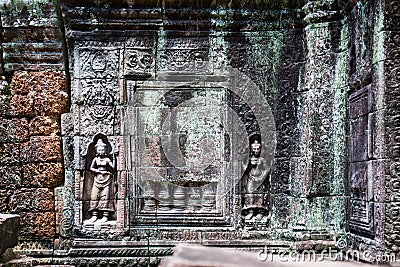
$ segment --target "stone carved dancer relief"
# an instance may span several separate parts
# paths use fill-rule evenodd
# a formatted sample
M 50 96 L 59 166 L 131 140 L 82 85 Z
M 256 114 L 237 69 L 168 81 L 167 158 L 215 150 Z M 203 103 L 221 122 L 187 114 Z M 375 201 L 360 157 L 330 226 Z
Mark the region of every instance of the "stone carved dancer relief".
M 92 179 L 92 181 L 87 181 L 86 184 L 91 186 L 86 186 L 86 193 L 89 199 L 89 207 L 87 211 L 90 218 L 84 222 L 86 223 L 103 223 L 107 222 L 115 211 L 115 183 L 116 185 L 115 179 L 116 177 L 114 173 L 116 169 L 116 153 L 113 153 L 113 157 L 111 159 L 111 153 L 108 152 L 109 148 L 107 144 L 100 138 L 99 138 L 94 146 L 95 155 L 90 162 L 89 171 L 85 172 L 89 175 L 84 179 Z
M 268 194 L 269 188 L 265 188 L 264 182 L 265 178 L 268 174 L 268 170 L 265 166 L 265 160 L 261 156 L 261 144 L 256 138 L 251 144 L 251 149 L 250 153 L 249 162 L 242 180 L 242 191 L 243 195 L 242 204 L 242 216 L 244 216 L 245 221 L 253 220 L 255 221 L 259 221 L 263 220 L 265 216 L 267 216 L 269 212 L 268 207 Z

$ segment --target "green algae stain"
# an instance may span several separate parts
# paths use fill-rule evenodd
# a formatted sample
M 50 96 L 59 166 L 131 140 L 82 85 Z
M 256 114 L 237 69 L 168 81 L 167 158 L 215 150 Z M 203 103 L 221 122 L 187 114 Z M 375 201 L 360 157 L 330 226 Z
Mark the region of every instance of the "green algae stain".
M 45 18 L 45 13 L 44 15 L 43 8 L 50 2 L 47 0 L 12 0 L 6 5 L 1 6 L 0 8 L 3 12 L 5 9 L 10 11 L 14 14 L 22 14 L 28 11 L 31 17 L 32 18 Z
M 335 71 L 335 85 L 336 89 L 334 95 L 333 119 L 334 129 L 333 137 L 334 143 L 333 147 L 334 161 L 333 165 L 334 169 L 332 184 L 332 194 L 345 195 L 345 179 L 346 175 L 347 149 L 346 129 L 347 125 L 347 111 L 348 101 L 347 97 L 349 88 L 347 84 L 348 78 L 348 67 L 349 57 L 347 52 L 341 52 L 338 55 Z M 341 37 L 340 50 L 345 51 L 349 41 L 349 30 L 348 25 L 344 25 L 341 32 Z

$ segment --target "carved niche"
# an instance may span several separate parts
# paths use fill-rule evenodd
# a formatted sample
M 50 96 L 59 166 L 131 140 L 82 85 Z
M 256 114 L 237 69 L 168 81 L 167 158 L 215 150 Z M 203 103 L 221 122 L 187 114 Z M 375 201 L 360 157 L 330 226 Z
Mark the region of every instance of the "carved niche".
M 156 217 L 159 224 L 166 224 L 199 226 L 240 224 L 243 220 L 249 223 L 261 223 L 266 227 L 270 213 L 269 203 L 270 185 L 270 163 L 266 159 L 274 153 L 268 150 L 268 140 L 261 140 L 261 127 L 257 119 L 261 111 L 255 109 L 245 102 L 248 100 L 223 87 L 211 84 L 206 88 L 193 84 L 189 86 L 178 86 L 180 82 L 155 80 L 148 84 L 143 83 L 135 87 L 133 101 L 126 121 L 132 121 L 132 126 L 126 128 L 126 135 L 130 137 L 130 151 L 136 151 L 130 157 L 131 167 L 130 184 L 135 185 L 131 198 L 131 226 L 150 225 Z M 228 106 L 243 126 L 241 133 L 232 123 L 232 117 L 228 116 L 226 110 Z M 238 166 L 229 166 L 231 153 L 238 153 L 241 158 Z M 241 151 L 232 150 L 230 146 L 239 147 Z M 169 88 L 163 87 L 167 83 Z
M 244 216 L 245 221 L 265 221 L 268 219 L 269 211 L 269 200 L 270 188 L 269 179 L 265 179 L 268 174 L 269 176 L 269 170 L 265 164 L 265 159 L 261 155 L 262 146 L 260 134 L 253 134 L 250 138 L 250 154 L 247 166 L 245 166 L 246 170 L 241 180 L 242 200 L 242 216 Z
M 83 202 L 82 212 L 84 225 L 88 225 L 96 223 L 99 224 L 111 223 L 116 220 L 116 194 L 118 189 L 117 185 L 116 158 L 116 154 L 106 136 L 102 134 L 97 134 L 88 146 L 86 155 L 84 155 L 85 159 L 85 164 L 83 188 L 82 196 Z

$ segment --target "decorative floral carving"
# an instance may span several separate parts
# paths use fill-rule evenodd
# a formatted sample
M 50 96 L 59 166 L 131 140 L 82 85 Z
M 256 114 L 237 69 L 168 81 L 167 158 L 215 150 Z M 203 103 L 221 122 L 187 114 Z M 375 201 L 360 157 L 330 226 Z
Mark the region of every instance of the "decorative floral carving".
M 209 66 L 208 57 L 208 50 L 204 49 L 178 49 L 174 50 L 168 49 L 160 56 L 161 60 L 160 68 L 164 71 L 188 71 L 199 72 L 206 71 Z
M 81 49 L 79 55 L 79 71 L 80 85 L 78 90 L 73 90 L 72 98 L 76 99 L 77 103 L 81 103 L 85 105 L 114 105 L 118 98 L 118 91 L 119 49 L 109 50 L 89 50 Z
M 126 50 L 125 61 L 125 74 L 130 75 L 146 73 L 152 72 L 155 64 L 155 60 L 151 49 L 143 48 L 138 48 L 134 49 L 128 49 Z

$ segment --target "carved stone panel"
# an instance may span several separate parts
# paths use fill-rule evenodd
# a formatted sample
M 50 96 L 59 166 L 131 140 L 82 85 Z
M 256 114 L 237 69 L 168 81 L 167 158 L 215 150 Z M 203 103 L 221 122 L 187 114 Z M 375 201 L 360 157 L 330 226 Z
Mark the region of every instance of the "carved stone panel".
M 124 69 L 123 74 L 127 77 L 133 77 L 137 78 L 144 79 L 151 77 L 155 75 L 156 55 L 156 40 L 154 35 L 146 35 L 142 36 L 137 36 L 137 37 L 128 39 L 126 43 L 123 58 L 123 67 Z
M 79 50 L 79 55 L 78 62 L 80 63 L 78 75 L 79 81 L 79 91 L 75 91 L 73 95 L 75 102 L 86 105 L 115 105 L 116 101 L 118 101 L 118 95 L 119 89 L 118 85 L 119 63 L 119 49 L 103 49 L 99 50 L 93 49 L 85 49 L 83 48 Z
M 212 62 L 210 59 L 209 51 L 210 47 L 210 41 L 208 37 L 189 38 L 181 37 L 175 37 L 167 38 L 160 34 L 158 46 L 159 46 L 160 59 L 157 65 L 157 70 L 169 73 L 191 74 L 196 73 L 212 73 Z
M 137 151 L 131 159 L 133 183 L 135 193 L 132 210 L 137 220 L 149 221 L 156 213 L 159 218 L 179 220 L 198 220 L 202 217 L 221 217 L 226 202 L 222 196 L 218 196 L 218 192 L 222 190 L 224 167 L 222 163 L 224 159 L 225 143 L 224 135 L 220 127 L 225 119 L 223 106 L 217 101 L 210 101 L 211 94 L 219 101 L 225 97 L 225 90 L 221 88 L 210 89 L 196 88 L 198 89 L 184 88 L 171 89 L 163 88 L 139 88 L 135 91 L 135 105 L 130 111 L 128 118 L 134 120 L 135 129 L 126 128 L 128 132 L 135 133 L 131 140 L 131 146 Z
M 368 151 L 371 141 L 372 130 L 370 128 L 368 112 L 368 92 L 371 87 L 366 87 L 353 93 L 350 97 L 350 143 L 350 152 L 349 182 L 350 188 L 349 217 L 349 229 L 363 235 L 374 235 L 374 201 L 373 197 L 374 189 L 374 180 L 378 179 L 373 174 L 372 163 L 369 159 Z

